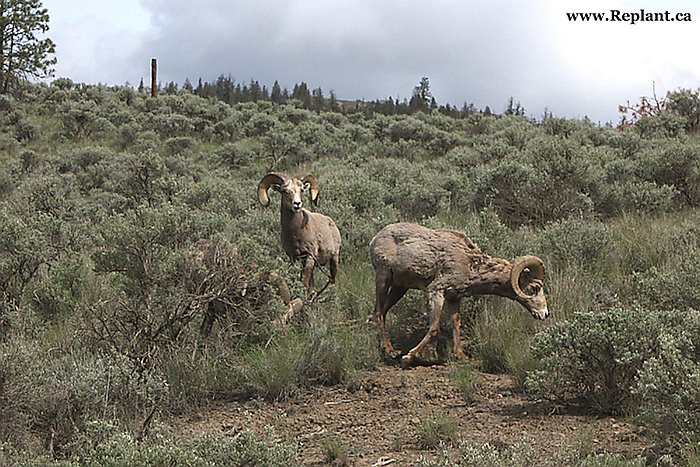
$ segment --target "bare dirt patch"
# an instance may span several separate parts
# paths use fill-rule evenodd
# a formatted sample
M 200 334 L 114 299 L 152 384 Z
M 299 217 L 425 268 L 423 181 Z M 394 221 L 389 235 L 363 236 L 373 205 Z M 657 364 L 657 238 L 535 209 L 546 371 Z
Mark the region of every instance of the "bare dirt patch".
M 551 465 L 551 459 L 564 449 L 578 449 L 582 445 L 593 452 L 603 451 L 638 455 L 650 444 L 637 428 L 620 419 L 560 411 L 550 402 L 529 400 L 517 391 L 508 376 L 484 374 L 473 401 L 467 402 L 452 383 L 446 366 L 419 367 L 407 370 L 382 365 L 378 370 L 366 372 L 350 387 L 339 386 L 314 388 L 292 401 L 269 403 L 256 401 L 228 403 L 173 420 L 176 429 L 185 436 L 201 432 L 220 431 L 233 434 L 246 429 L 263 434 L 266 426 L 272 426 L 279 435 L 294 437 L 299 443 L 299 463 L 303 465 L 326 465 L 327 461 L 322 449 L 323 441 L 332 437 L 348 449 L 350 464 L 363 466 L 380 465 L 380 460 L 393 461 L 391 465 L 415 465 L 420 456 L 431 457 L 435 451 L 421 448 L 416 427 L 419 421 L 426 418 L 452 418 L 458 423 L 457 438 L 479 445 L 488 442 L 498 447 L 507 447 L 528 439 L 541 459 L 541 465 Z

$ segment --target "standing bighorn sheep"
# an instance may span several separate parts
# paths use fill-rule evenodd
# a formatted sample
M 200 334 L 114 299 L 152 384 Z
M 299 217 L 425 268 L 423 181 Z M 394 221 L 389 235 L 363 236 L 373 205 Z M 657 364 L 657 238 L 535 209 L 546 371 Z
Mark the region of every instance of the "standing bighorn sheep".
M 543 262 L 535 256 L 526 256 L 515 259 L 512 264 L 506 260 L 491 257 L 484 253 L 463 233 L 450 230 L 435 230 L 409 223 L 398 223 L 386 226 L 371 240 L 370 247 L 372 264 L 375 271 L 376 297 L 374 316 L 379 326 L 384 350 L 389 356 L 396 356 L 385 326 L 385 318 L 388 310 L 401 299 L 408 289 L 419 289 L 428 292 L 430 309 L 430 327 L 424 338 L 401 359 L 402 367 L 409 366 L 439 330 L 441 313 L 445 304 L 450 315 L 453 329 L 453 351 L 458 358 L 466 358 L 460 344 L 460 332 L 461 318 L 459 312 L 461 298 L 468 295 L 491 294 L 506 297 L 516 301 L 522 305 L 537 319 L 545 319 L 549 313 L 543 289 L 545 270 Z
M 281 194 L 281 240 L 282 246 L 292 262 L 300 258 L 303 262 L 302 281 L 309 298 L 315 295 L 313 271 L 315 265 L 330 265 L 330 276 L 328 284 L 335 283 L 338 265 L 341 240 L 340 233 L 336 225 L 330 217 L 318 213 L 314 213 L 302 207 L 302 193 L 310 191 L 312 203 L 316 206 L 318 202 L 319 190 L 316 178 L 311 173 L 291 178 L 280 172 L 270 172 L 262 178 L 258 185 L 258 199 L 265 206 L 269 205 L 268 191 L 270 187 Z

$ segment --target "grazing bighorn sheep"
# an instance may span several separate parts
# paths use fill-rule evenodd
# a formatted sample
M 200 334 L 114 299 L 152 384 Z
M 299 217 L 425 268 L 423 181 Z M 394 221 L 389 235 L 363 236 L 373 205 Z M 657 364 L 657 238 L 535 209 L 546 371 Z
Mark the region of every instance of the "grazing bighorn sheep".
M 372 264 L 375 271 L 376 295 L 374 317 L 379 326 L 384 350 L 391 357 L 398 356 L 392 346 L 385 324 L 385 318 L 388 310 L 401 299 L 408 289 L 419 289 L 428 292 L 430 309 L 430 327 L 423 339 L 401 359 L 401 366 L 409 366 L 439 330 L 441 313 L 445 304 L 450 315 L 453 329 L 453 351 L 458 358 L 467 358 L 461 347 L 460 336 L 461 318 L 459 312 L 461 298 L 468 295 L 491 294 L 506 297 L 516 301 L 522 305 L 537 319 L 545 319 L 549 313 L 543 289 L 545 270 L 543 262 L 535 256 L 526 256 L 515 259 L 512 264 L 504 259 L 493 258 L 484 253 L 463 233 L 450 230 L 436 230 L 409 223 L 399 223 L 386 226 L 371 240 L 370 247 Z
M 309 190 L 313 205 L 317 206 L 319 193 L 317 180 L 313 175 L 307 174 L 291 178 L 280 172 L 270 172 L 262 178 L 258 185 L 258 199 L 265 206 L 269 206 L 268 189 L 271 187 L 282 195 L 281 202 L 281 240 L 282 246 L 292 262 L 300 258 L 303 262 L 302 282 L 307 292 L 307 297 L 313 297 L 315 293 L 313 271 L 315 265 L 330 265 L 330 278 L 323 290 L 331 283 L 335 283 L 338 265 L 341 240 L 340 232 L 332 219 L 322 214 L 311 212 L 302 207 L 302 194 Z

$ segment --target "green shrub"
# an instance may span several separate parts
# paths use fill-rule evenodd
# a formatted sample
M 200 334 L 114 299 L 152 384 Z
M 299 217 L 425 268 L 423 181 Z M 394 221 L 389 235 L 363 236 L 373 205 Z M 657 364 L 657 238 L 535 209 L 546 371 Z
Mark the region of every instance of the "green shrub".
M 16 340 L 3 344 L 0 348 L 0 372 L 3 376 L 0 394 L 0 411 L 3 421 L 0 425 L 0 440 L 10 442 L 19 447 L 35 451 L 41 446 L 65 457 L 75 454 L 70 448 L 90 421 L 100 418 L 112 420 L 137 432 L 145 428 L 145 420 L 149 420 L 149 415 L 166 406 L 168 391 L 163 378 L 156 373 L 140 369 L 125 357 L 98 355 L 81 352 L 65 352 L 55 349 L 49 354 L 46 348 Z
M 449 364 L 449 372 L 450 378 L 466 401 L 471 402 L 478 389 L 480 380 L 480 374 L 473 366 L 465 362 L 453 362 Z
M 463 441 L 458 444 L 459 451 L 457 455 L 447 449 L 441 450 L 435 458 L 428 459 L 421 457 L 418 466 L 423 467 L 461 466 L 468 467 L 529 467 L 535 465 L 569 465 L 579 467 L 641 467 L 647 464 L 643 457 L 630 458 L 620 454 L 601 452 L 582 452 L 577 449 L 564 449 L 553 456 L 541 453 L 532 440 L 525 438 L 515 443 L 505 446 L 497 442 L 478 443 L 478 442 Z M 658 465 L 667 465 L 662 463 Z
M 421 417 L 414 427 L 418 438 L 418 446 L 423 449 L 434 449 L 442 443 L 450 443 L 455 441 L 457 435 L 458 423 L 454 418 L 439 414 L 434 414 L 428 417 Z
M 459 446 L 460 459 L 458 465 L 480 467 L 511 467 L 533 465 L 537 465 L 535 449 L 528 442 L 524 441 L 515 445 L 500 449 L 495 445 L 488 443 L 479 445 L 475 445 L 464 443 Z
M 679 192 L 674 186 L 666 185 L 660 185 L 652 181 L 631 181 L 622 183 L 613 183 L 603 187 L 599 195 L 601 199 L 597 200 L 597 211 L 607 217 L 623 214 L 627 212 L 656 213 L 671 212 L 679 208 L 678 199 Z
M 59 112 L 61 127 L 61 135 L 66 138 L 79 141 L 89 138 L 99 137 L 104 135 L 108 132 L 114 130 L 114 125 L 106 118 L 102 114 L 101 109 L 94 101 L 87 100 L 75 102 L 67 103 L 63 105 Z
M 188 156 L 192 154 L 195 146 L 195 142 L 192 138 L 188 137 L 184 137 L 180 136 L 167 139 L 164 144 L 165 145 L 166 153 L 171 156 Z
M 668 347 L 668 336 L 679 332 L 686 333 L 685 328 L 696 329 L 697 313 L 687 314 L 649 310 L 639 307 L 617 308 L 601 313 L 585 312 L 575 313 L 570 320 L 561 322 L 537 335 L 533 347 L 533 355 L 542 365 L 540 370 L 533 372 L 527 380 L 527 386 L 540 394 L 571 402 L 576 401 L 602 413 L 633 413 L 639 410 L 643 412 L 648 408 L 635 388 L 640 377 L 674 355 L 670 350 L 664 350 L 664 346 Z M 697 360 L 694 348 L 687 345 L 676 352 L 676 359 L 681 358 Z M 661 377 L 661 370 L 657 368 L 655 375 Z M 661 369 L 668 371 L 672 369 L 667 365 Z M 674 389 L 668 390 L 678 396 Z
M 676 115 L 682 119 L 686 131 L 691 132 L 696 132 L 700 127 L 700 100 L 698 90 L 682 89 L 678 89 L 677 91 L 669 92 L 667 96 L 668 105 L 668 112 L 672 114 Z
M 70 459 L 83 466 L 122 466 L 127 465 L 216 467 L 260 465 L 271 466 L 296 466 L 296 445 L 286 440 L 279 440 L 271 429 L 262 437 L 245 430 L 232 437 L 217 433 L 201 434 L 189 440 L 185 440 L 176 437 L 162 426 L 156 426 L 144 437 L 136 437 L 120 429 L 116 425 L 102 421 L 96 421 L 88 424 L 82 435 L 74 444 L 74 450 L 79 453 Z
M 537 237 L 538 243 L 537 250 L 542 252 L 545 257 L 549 270 L 564 270 L 568 269 L 593 271 L 600 272 L 600 264 L 611 254 L 613 246 L 613 239 L 608 227 L 602 223 L 590 220 L 570 219 L 549 224 Z
M 663 144 L 653 146 L 639 155 L 638 172 L 643 179 L 651 181 L 660 186 L 666 185 L 674 187 L 679 194 L 675 202 L 690 206 L 697 206 L 700 202 L 700 152 L 695 144 L 682 143 L 675 140 L 662 140 Z
M 235 390 L 238 395 L 246 397 L 260 397 L 270 400 L 285 400 L 297 395 L 301 389 L 316 384 L 331 385 L 346 381 L 358 370 L 374 366 L 377 361 L 377 353 L 372 351 L 371 338 L 366 332 L 356 328 L 342 328 L 334 329 L 322 322 L 304 330 L 293 330 L 274 336 L 265 346 L 254 346 L 238 358 L 232 370 L 240 382 Z
M 331 436 L 323 438 L 320 442 L 324 457 L 324 461 L 330 465 L 337 466 L 344 466 L 349 465 L 349 448 L 338 439 Z
M 678 452 L 679 446 L 698 444 L 700 440 L 700 356 L 700 310 L 689 310 L 684 312 L 673 313 L 667 318 L 668 324 L 657 328 L 657 347 L 653 355 L 646 359 L 640 369 L 632 391 L 640 400 L 638 419 L 653 432 L 657 439 L 673 452 Z
M 57 321 L 69 317 L 82 303 L 86 297 L 90 297 L 90 291 L 94 284 L 94 275 L 91 270 L 91 265 L 86 258 L 73 254 L 69 254 L 48 271 L 33 291 L 32 304 L 41 319 Z
M 674 247 L 673 251 L 669 252 L 661 263 L 643 271 L 632 273 L 632 292 L 637 300 L 650 308 L 683 310 L 689 307 L 700 311 L 700 291 L 695 287 L 688 285 L 693 283 L 700 273 L 700 240 L 697 227 L 691 227 L 672 236 L 669 240 Z
M 479 313 L 474 326 L 474 355 L 480 360 L 480 367 L 482 371 L 494 373 L 506 373 L 514 377 L 517 384 L 522 384 L 526 374 L 534 365 L 529 350 L 529 346 L 538 324 L 526 310 L 516 303 L 504 303 L 502 297 L 485 300 L 485 305 Z

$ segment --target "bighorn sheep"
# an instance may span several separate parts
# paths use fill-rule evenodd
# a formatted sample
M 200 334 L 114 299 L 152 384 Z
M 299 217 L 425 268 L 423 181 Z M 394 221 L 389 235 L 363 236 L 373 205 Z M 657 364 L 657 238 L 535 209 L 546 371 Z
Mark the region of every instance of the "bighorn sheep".
M 303 309 L 303 301 L 298 298 L 292 299 L 288 284 L 275 272 L 251 272 L 246 266 L 242 257 L 235 246 L 207 239 L 200 239 L 193 246 L 193 259 L 187 285 L 190 294 L 201 304 L 204 309 L 200 332 L 203 340 L 210 335 L 214 322 L 225 315 L 229 309 L 240 307 L 245 300 L 254 302 L 266 299 L 266 294 L 263 290 L 265 285 L 270 285 L 287 307 L 286 313 L 271 322 L 276 325 L 286 325 Z
M 307 292 L 307 299 L 315 296 L 313 270 L 316 264 L 321 265 L 329 264 L 330 270 L 330 277 L 328 283 L 323 287 L 322 291 L 330 284 L 335 282 L 338 268 L 341 239 L 340 233 L 335 223 L 330 217 L 317 213 L 313 213 L 302 207 L 302 194 L 306 191 L 310 191 L 312 203 L 317 207 L 319 192 L 317 180 L 312 174 L 306 174 L 291 178 L 281 172 L 270 172 L 263 177 L 258 185 L 258 199 L 265 206 L 269 206 L 268 189 L 271 187 L 282 195 L 281 202 L 281 240 L 282 246 L 292 262 L 300 258 L 303 262 L 302 282 Z
M 401 359 L 401 366 L 410 366 L 439 329 L 442 309 L 445 304 L 451 316 L 453 332 L 453 351 L 458 358 L 467 358 L 461 347 L 460 336 L 461 318 L 459 312 L 461 298 L 468 295 L 491 294 L 509 298 L 521 304 L 537 319 L 545 319 L 549 313 L 543 289 L 545 270 L 543 262 L 535 256 L 525 256 L 515 259 L 512 264 L 506 260 L 491 257 L 484 253 L 463 233 L 450 230 L 436 230 L 409 223 L 399 223 L 386 226 L 371 240 L 370 247 L 372 264 L 375 272 L 376 296 L 374 317 L 379 326 L 384 350 L 391 357 L 398 356 L 392 346 L 385 324 L 385 318 L 388 310 L 401 299 L 408 289 L 418 289 L 428 292 L 430 309 L 430 327 L 424 338 Z

